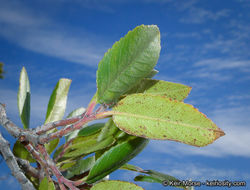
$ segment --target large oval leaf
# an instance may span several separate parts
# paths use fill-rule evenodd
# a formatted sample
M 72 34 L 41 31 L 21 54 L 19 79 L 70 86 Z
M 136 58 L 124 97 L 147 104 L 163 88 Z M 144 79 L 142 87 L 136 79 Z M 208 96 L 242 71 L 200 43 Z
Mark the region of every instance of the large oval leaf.
M 50 97 L 50 99 L 48 105 L 46 117 L 45 124 L 51 122 L 57 121 L 62 119 L 63 118 L 66 107 L 68 91 L 71 83 L 71 80 L 63 78 L 59 80 L 52 93 Z M 45 144 L 46 149 L 50 155 L 53 151 L 57 146 L 59 142 L 59 139 L 54 139 L 49 143 Z M 53 130 L 54 133 L 57 130 Z
M 123 181 L 109 180 L 108 181 L 104 181 L 97 184 L 92 187 L 91 190 L 143 190 L 143 188 L 132 183 Z
M 158 27 L 154 25 L 144 26 L 146 25 L 142 25 L 137 27 L 132 31 L 128 32 L 126 36 L 119 41 L 114 44 L 112 48 L 108 50 L 99 64 L 97 72 L 97 98 L 99 103 L 111 103 L 117 101 L 120 96 L 127 91 L 134 85 L 142 79 L 146 77 L 150 74 L 157 62 L 159 57 L 160 49 L 160 33 Z
M 154 95 L 158 95 L 165 96 L 172 99 L 180 101 L 183 101 L 188 95 L 190 93 L 191 87 L 181 84 L 164 81 L 160 80 L 156 80 L 150 79 L 144 78 L 146 79 L 141 80 L 141 82 L 131 89 L 127 94 L 138 93 L 145 93 Z
M 196 146 L 205 146 L 211 143 L 224 134 L 224 132 L 219 128 L 209 119 L 192 106 L 182 102 L 174 101 L 168 98 L 160 96 L 156 96 L 148 94 L 134 94 L 128 96 L 120 101 L 114 108 L 113 119 L 116 125 L 122 130 L 130 134 L 146 138 L 166 140 L 172 140 Z
M 30 114 L 30 85 L 27 73 L 25 68 L 23 67 L 20 74 L 19 85 L 18 96 L 17 100 L 19 113 L 23 126 L 24 130 L 25 129 L 29 128 Z
M 143 138 L 131 136 L 128 136 L 128 138 L 119 143 L 108 150 L 98 158 L 95 164 L 90 171 L 86 182 L 89 183 L 93 183 L 101 179 L 117 169 L 126 163 L 142 151 L 147 144 L 148 140 Z

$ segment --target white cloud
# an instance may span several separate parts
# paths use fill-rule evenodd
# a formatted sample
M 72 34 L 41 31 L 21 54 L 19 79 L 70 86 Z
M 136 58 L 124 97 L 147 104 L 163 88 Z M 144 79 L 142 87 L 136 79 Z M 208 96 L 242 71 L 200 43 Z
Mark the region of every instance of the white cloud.
M 236 69 L 245 72 L 249 72 L 250 70 L 250 60 L 241 60 L 227 59 L 219 58 L 215 58 L 213 59 L 209 59 L 201 60 L 195 63 L 194 62 L 194 67 L 201 67 L 206 68 L 207 71 L 216 71 L 232 69 L 234 70 Z
M 201 38 L 201 34 L 197 32 L 192 32 L 190 33 L 176 33 L 172 36 L 179 38 L 191 38 L 200 39 Z
M 211 58 L 207 59 L 202 59 L 193 63 L 192 69 L 186 72 L 185 76 L 190 76 L 194 78 L 208 78 L 209 80 L 226 81 L 233 79 L 235 77 L 234 74 L 237 73 L 242 73 L 241 77 L 233 80 L 238 81 L 243 80 L 247 80 L 247 76 L 246 74 L 250 72 L 250 60 L 246 59 L 226 58 L 225 59 L 221 58 Z M 233 71 L 234 73 L 231 72 Z
M 1 35 L 11 41 L 23 47 L 32 51 L 59 58 L 65 60 L 86 65 L 95 67 L 98 63 L 102 57 L 106 49 L 105 45 L 103 45 L 101 38 L 93 35 L 85 31 L 78 31 L 78 33 L 70 32 L 73 31 L 69 26 L 61 26 L 49 18 L 38 16 L 33 11 L 23 7 L 22 5 L 17 3 L 13 4 L 5 2 L 0 6 L 0 23 L 1 27 L 0 34 Z
M 186 1 L 176 2 L 175 5 L 179 11 L 186 11 L 185 17 L 182 17 L 179 21 L 185 23 L 200 24 L 210 20 L 216 21 L 217 20 L 224 17 L 228 17 L 230 12 L 228 9 L 222 9 L 217 11 L 213 11 L 206 9 L 202 8 L 196 4 L 198 4 L 200 2 L 196 0 L 192 0 L 190 1 Z
M 202 148 L 192 147 L 184 144 L 173 142 L 168 141 L 162 142 L 156 141 L 152 141 L 150 145 L 155 152 L 159 152 L 176 155 L 176 156 L 187 155 L 200 155 L 212 157 L 240 156 L 245 157 L 250 157 L 250 151 L 248 147 L 250 143 L 250 129 L 249 122 L 250 124 L 250 119 L 248 115 L 250 111 L 249 107 L 235 107 L 237 108 L 219 109 L 215 110 L 211 116 L 212 120 L 222 129 L 223 129 L 226 135 L 222 137 L 217 140 L 212 144 Z

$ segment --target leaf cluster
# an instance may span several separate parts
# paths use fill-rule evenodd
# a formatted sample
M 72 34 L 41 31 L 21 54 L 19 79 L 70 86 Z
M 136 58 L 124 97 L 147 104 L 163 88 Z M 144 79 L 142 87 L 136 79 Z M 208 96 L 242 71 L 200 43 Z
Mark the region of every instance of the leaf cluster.
M 158 183 L 168 180 L 179 181 L 174 177 L 151 170 L 144 170 L 136 166 L 127 164 L 130 160 L 139 154 L 147 145 L 150 139 L 171 140 L 199 147 L 208 145 L 224 134 L 211 120 L 192 106 L 183 102 L 190 92 L 191 87 L 184 85 L 151 78 L 159 72 L 154 69 L 160 54 L 160 31 L 156 25 L 141 25 L 131 31 L 117 42 L 105 54 L 98 66 L 97 75 L 97 92 L 93 97 L 87 109 L 81 107 L 71 112 L 67 118 L 84 115 L 88 117 L 97 114 L 110 119 L 105 123 L 83 124 L 80 129 L 67 134 L 59 147 L 59 139 L 55 139 L 46 144 L 46 150 L 52 156 L 57 167 L 64 177 L 71 181 L 80 180 L 84 182 L 84 189 L 100 190 L 105 189 L 132 189 L 139 190 L 143 188 L 131 183 L 112 180 L 105 180 L 108 175 L 118 169 L 124 169 L 142 173 L 144 175 L 139 175 L 133 180 L 140 181 Z M 52 92 L 48 105 L 45 124 L 63 119 L 71 80 L 67 79 L 60 79 Z M 18 94 L 18 107 L 24 130 L 29 128 L 30 114 L 30 85 L 26 70 L 23 68 L 20 75 L 20 82 Z M 28 174 L 27 175 L 38 189 L 55 189 L 56 181 L 46 177 L 41 181 Z M 15 156 L 32 162 L 36 161 L 18 140 L 13 149 Z M 99 109 L 94 110 L 95 104 L 99 104 Z M 46 133 L 55 133 L 54 129 Z M 185 189 L 187 187 L 177 187 Z

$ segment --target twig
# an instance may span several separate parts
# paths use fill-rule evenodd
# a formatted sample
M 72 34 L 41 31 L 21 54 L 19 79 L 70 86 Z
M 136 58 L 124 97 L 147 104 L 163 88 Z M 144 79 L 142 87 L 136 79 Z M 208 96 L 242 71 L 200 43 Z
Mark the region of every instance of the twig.
M 74 182 L 69 180 L 65 178 L 64 177 L 58 169 L 55 164 L 53 160 L 51 159 L 43 145 L 37 145 L 37 147 L 44 157 L 48 165 L 51 169 L 53 173 L 56 177 L 58 181 L 60 188 L 63 188 L 63 184 L 65 185 L 72 190 L 79 190 L 76 186 L 75 188 Z
M 70 125 L 71 124 L 77 122 L 84 117 L 85 113 L 84 111 L 84 113 L 78 116 L 73 117 L 62 120 L 49 123 L 45 124 L 46 125 L 39 126 L 34 129 L 35 133 L 39 135 L 40 134 L 42 134 L 57 127 L 62 126 Z
M 20 158 L 16 158 L 17 161 L 21 168 L 23 169 L 25 173 L 29 174 L 34 177 L 39 179 L 40 175 L 38 170 L 30 165 L 30 163 L 26 160 L 24 160 Z
M 72 138 L 71 140 L 70 140 L 66 143 L 65 143 L 61 152 L 60 153 L 54 160 L 56 163 L 61 157 L 62 159 L 62 157 L 71 143 L 73 140 Z
M 22 187 L 22 189 L 27 190 L 35 190 L 34 186 L 33 185 L 26 177 L 19 166 L 18 165 L 17 161 L 16 161 L 15 157 L 11 151 L 9 147 L 9 142 L 4 139 L 1 133 L 0 134 L 0 150 L 7 164 L 10 169 L 13 176 L 18 180 Z
M 25 145 L 25 148 L 31 153 L 33 157 L 40 165 L 48 178 L 49 180 L 50 176 L 49 167 L 47 167 L 47 165 L 46 161 L 43 160 L 38 151 L 37 152 L 31 143 L 29 143 Z M 41 174 L 39 177 L 40 179 Z
M 43 144 L 47 143 L 52 140 L 58 138 L 60 138 L 69 133 L 75 130 L 81 129 L 83 125 L 91 121 L 104 118 L 107 117 L 109 117 L 111 112 L 110 111 L 108 112 L 102 112 L 97 114 L 93 114 L 88 117 L 85 117 L 78 121 L 78 122 L 67 127 L 57 131 L 53 133 L 45 134 L 39 136 L 39 141 L 38 139 L 39 144 Z

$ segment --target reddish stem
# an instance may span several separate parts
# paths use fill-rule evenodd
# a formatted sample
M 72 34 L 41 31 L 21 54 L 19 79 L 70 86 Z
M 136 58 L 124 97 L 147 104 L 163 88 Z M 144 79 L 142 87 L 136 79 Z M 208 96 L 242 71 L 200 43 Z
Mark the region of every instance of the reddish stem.
M 42 154 L 46 160 L 48 165 L 51 169 L 53 173 L 56 177 L 58 180 L 58 181 L 60 188 L 67 189 L 63 187 L 63 183 L 65 185 L 72 190 L 79 190 L 76 186 L 75 188 L 74 182 L 71 181 L 65 178 L 64 177 L 61 173 L 56 166 L 54 162 L 49 156 L 44 146 L 42 145 L 37 145 L 37 147 Z
M 71 140 L 70 140 L 66 143 L 64 144 L 63 149 L 60 153 L 54 160 L 56 163 L 61 157 L 62 159 L 62 157 L 71 143 L 73 140 L 72 138 Z
M 47 143 L 52 140 L 58 138 L 60 138 L 69 133 L 75 130 L 81 129 L 84 124 L 94 120 L 105 118 L 110 116 L 112 112 L 110 111 L 106 112 L 102 112 L 97 114 L 93 114 L 88 117 L 88 116 L 85 117 L 81 119 L 81 120 L 74 124 L 60 130 L 53 133 L 48 134 L 41 136 L 40 135 L 39 142 L 40 144 L 44 144 Z
M 46 124 L 38 127 L 35 130 L 36 134 L 38 134 L 39 135 L 44 133 L 55 128 L 60 126 L 64 126 L 72 124 L 76 122 L 77 122 L 82 119 L 83 116 L 84 118 L 85 113 L 84 111 L 84 113 L 78 116 L 69 118 L 62 120 L 49 123 Z
M 50 177 L 48 169 L 46 166 L 47 166 L 47 163 L 43 160 L 42 159 L 39 153 L 40 152 L 37 152 L 31 143 L 29 143 L 25 145 L 25 148 L 31 153 L 33 157 L 42 167 L 45 173 L 48 178 Z

